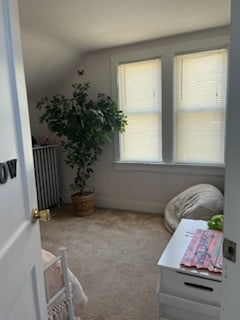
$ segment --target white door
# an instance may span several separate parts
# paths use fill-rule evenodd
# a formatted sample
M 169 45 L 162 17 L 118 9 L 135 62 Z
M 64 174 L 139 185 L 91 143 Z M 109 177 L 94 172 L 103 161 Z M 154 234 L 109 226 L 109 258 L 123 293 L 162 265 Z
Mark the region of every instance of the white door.
M 40 251 L 40 236 L 38 223 L 32 224 L 31 219 L 31 211 L 37 205 L 36 197 L 30 129 L 21 49 L 17 1 L 13 0 L 0 0 L 0 292 L 0 320 L 46 320 L 47 316 L 44 292 L 41 256 Z
M 236 243 L 236 262 L 234 262 L 224 259 L 223 301 L 222 304 L 222 320 L 233 320 L 240 319 L 240 32 L 240 0 L 232 0 L 231 15 L 231 25 L 229 79 L 229 93 L 228 104 L 227 127 L 227 141 L 226 160 L 225 183 L 224 209 L 225 213 L 224 232 L 224 237 Z M 234 249 L 229 249 L 229 253 L 234 253 Z

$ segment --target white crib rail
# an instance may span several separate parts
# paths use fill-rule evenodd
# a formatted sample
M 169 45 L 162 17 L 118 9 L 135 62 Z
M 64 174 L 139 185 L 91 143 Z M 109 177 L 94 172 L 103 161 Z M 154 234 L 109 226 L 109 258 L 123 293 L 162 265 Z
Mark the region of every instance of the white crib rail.
M 70 320 L 75 320 L 79 319 L 74 316 L 72 296 L 72 292 L 69 279 L 68 272 L 68 267 L 66 253 L 66 248 L 62 246 L 59 250 L 59 255 L 48 263 L 44 265 L 44 275 L 45 275 L 48 269 L 52 266 L 60 261 L 61 265 L 62 272 L 63 278 L 63 286 L 50 298 L 46 283 L 45 284 L 46 292 L 46 299 L 48 311 L 48 320 L 59 320 L 63 319 L 61 314 L 64 309 L 66 309 L 68 314 L 67 319 Z M 58 298 L 63 295 L 64 299 L 57 304 L 55 304 Z M 45 282 L 47 282 L 47 278 L 48 277 L 44 276 Z

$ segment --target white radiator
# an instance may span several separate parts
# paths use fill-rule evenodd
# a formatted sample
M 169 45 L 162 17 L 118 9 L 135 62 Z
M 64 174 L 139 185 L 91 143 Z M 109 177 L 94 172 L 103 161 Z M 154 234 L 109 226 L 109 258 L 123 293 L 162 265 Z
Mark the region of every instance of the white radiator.
M 54 205 L 60 204 L 59 183 L 58 179 L 57 158 L 57 145 L 49 145 L 45 146 L 39 146 L 33 148 L 33 154 L 35 171 L 36 187 L 37 190 L 38 208 L 40 210 L 49 208 Z

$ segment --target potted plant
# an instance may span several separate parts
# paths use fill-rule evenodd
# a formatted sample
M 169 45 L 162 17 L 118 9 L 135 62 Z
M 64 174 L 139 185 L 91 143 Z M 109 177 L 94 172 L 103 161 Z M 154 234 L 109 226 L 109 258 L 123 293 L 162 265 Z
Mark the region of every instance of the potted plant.
M 98 94 L 96 99 L 92 100 L 89 96 L 90 82 L 80 83 L 72 83 L 72 93 L 70 97 L 60 94 L 54 94 L 51 98 L 45 97 L 40 100 L 36 105 L 37 109 L 44 111 L 40 117 L 40 123 L 45 122 L 51 132 L 53 132 L 60 138 L 62 147 L 66 155 L 65 161 L 68 166 L 76 170 L 74 180 L 70 187 L 75 192 L 71 197 L 76 214 L 82 216 L 92 214 L 94 205 L 93 206 L 94 191 L 88 188 L 88 180 L 93 170 L 92 166 L 97 160 L 103 149 L 105 142 L 111 140 L 115 132 L 123 132 L 127 123 L 126 117 L 123 112 L 119 110 L 112 98 L 101 93 Z

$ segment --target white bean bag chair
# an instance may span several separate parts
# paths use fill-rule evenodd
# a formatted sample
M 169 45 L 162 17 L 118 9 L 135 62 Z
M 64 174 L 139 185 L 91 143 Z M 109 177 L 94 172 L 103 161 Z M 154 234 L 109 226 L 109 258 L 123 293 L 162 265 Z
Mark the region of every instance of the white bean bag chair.
M 212 185 L 208 184 L 199 184 L 191 187 L 182 192 L 173 198 L 167 205 L 165 209 L 164 215 L 164 219 L 165 225 L 169 232 L 173 233 L 177 227 L 179 223 L 182 218 L 196 219 L 209 220 L 214 214 L 223 214 L 223 195 L 219 189 Z

